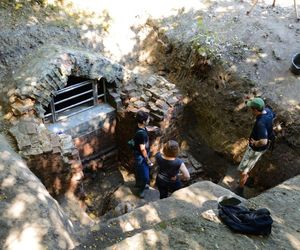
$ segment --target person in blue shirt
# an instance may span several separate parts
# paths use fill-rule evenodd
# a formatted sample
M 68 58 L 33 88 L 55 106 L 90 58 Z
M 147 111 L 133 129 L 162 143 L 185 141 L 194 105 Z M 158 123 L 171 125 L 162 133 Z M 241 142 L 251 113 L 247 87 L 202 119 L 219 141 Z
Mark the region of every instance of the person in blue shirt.
M 168 194 L 173 192 L 181 188 L 181 183 L 179 177 L 179 171 L 182 175 L 182 179 L 186 180 L 190 179 L 190 175 L 183 161 L 177 157 L 179 153 L 179 146 L 177 142 L 173 140 L 171 140 L 164 144 L 163 148 L 162 153 L 157 153 L 155 157 L 156 157 L 156 162 L 158 165 L 158 172 L 156 180 L 156 185 L 160 193 L 160 199 L 168 197 Z
M 150 161 L 149 156 L 150 148 L 149 143 L 149 139 L 148 132 L 146 127 L 148 124 L 150 119 L 149 114 L 143 111 L 138 111 L 136 115 L 137 126 L 136 131 L 134 138 L 134 155 L 135 161 L 136 181 L 136 185 L 135 185 L 138 189 L 138 194 L 140 198 L 144 198 L 144 194 L 145 194 L 144 190 L 149 187 L 150 179 L 150 167 L 154 164 Z
M 251 108 L 251 113 L 255 116 L 256 120 L 249 138 L 249 143 L 245 153 L 242 160 L 239 165 L 238 169 L 240 172 L 239 186 L 236 190 L 237 195 L 243 196 L 244 185 L 247 181 L 249 176 L 249 172 L 253 169 L 255 165 L 262 155 L 265 153 L 269 146 L 271 141 L 275 139 L 273 128 L 273 122 L 275 115 L 271 109 L 266 107 L 263 99 L 259 98 L 253 98 L 247 102 L 247 106 Z

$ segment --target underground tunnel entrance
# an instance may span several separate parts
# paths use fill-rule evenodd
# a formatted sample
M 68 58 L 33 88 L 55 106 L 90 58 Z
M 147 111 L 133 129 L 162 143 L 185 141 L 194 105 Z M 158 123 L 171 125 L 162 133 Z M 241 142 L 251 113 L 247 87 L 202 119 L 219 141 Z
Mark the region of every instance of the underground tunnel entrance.
M 118 146 L 118 139 L 123 137 L 129 131 L 123 128 L 131 128 L 132 133 L 135 125 L 134 120 L 124 119 L 118 123 L 122 127 L 116 135 L 116 111 L 113 107 L 109 105 L 108 90 L 109 84 L 104 77 L 98 81 L 80 77 L 69 76 L 67 84 L 65 88 L 58 90 L 47 109 L 45 117 L 45 122 L 50 130 L 56 133 L 63 133 L 71 135 L 79 152 L 81 161 L 84 167 L 84 179 L 77 190 L 77 194 L 82 200 L 91 218 L 109 218 L 115 216 L 116 208 L 120 214 L 120 204 L 125 204 L 122 212 L 128 212 L 128 207 L 133 208 L 143 205 L 148 201 L 152 201 L 158 199 L 157 191 L 153 190 L 149 193 L 149 198 L 142 201 L 137 198 L 134 187 L 133 162 L 131 162 L 131 166 L 125 166 L 119 162 L 120 158 L 119 151 L 123 152 L 124 148 Z M 192 133 L 186 133 L 186 131 L 182 131 L 181 138 L 183 149 L 179 157 L 183 159 L 191 175 L 191 180 L 183 183 L 183 186 L 187 186 L 195 182 L 203 180 L 209 180 L 215 183 L 219 183 L 230 164 L 225 158 L 204 144 L 194 140 Z M 156 168 L 152 170 L 152 179 L 151 186 L 154 188 Z M 185 141 L 189 141 L 189 148 L 185 148 Z M 184 116 L 184 120 L 193 118 Z M 152 119 L 155 124 L 155 115 Z M 133 154 L 127 151 L 126 154 Z M 127 191 L 123 191 L 124 187 Z M 157 120 L 155 125 L 158 125 Z
M 77 194 L 82 200 L 91 218 L 109 218 L 120 214 L 120 203 L 125 207 L 121 212 L 127 212 L 129 207 L 132 208 L 143 205 L 148 201 L 153 201 L 159 198 L 158 192 L 154 190 L 148 192 L 148 198 L 143 201 L 137 198 L 134 183 L 133 165 L 124 167 L 118 160 L 119 156 L 118 152 L 124 150 L 119 148 L 118 149 L 115 131 L 116 121 L 116 111 L 106 102 L 108 101 L 107 90 L 108 84 L 104 77 L 97 81 L 79 77 L 69 76 L 66 87 L 58 91 L 48 107 L 45 116 L 45 122 L 49 129 L 57 133 L 65 133 L 71 135 L 79 152 L 83 167 L 84 179 L 77 190 Z M 183 187 L 202 180 L 208 180 L 218 183 L 225 173 L 229 165 L 226 159 L 204 144 L 194 141 L 191 134 L 183 133 L 181 136 L 183 141 L 182 145 L 183 149 L 179 157 L 183 159 L 191 175 L 191 180 L 187 182 L 183 182 Z M 134 121 L 124 119 L 122 122 L 122 127 L 135 127 Z M 156 167 L 151 172 L 152 178 L 151 186 L 154 187 L 155 181 Z M 193 142 L 189 147 L 191 149 L 184 149 L 185 136 L 190 143 Z M 123 137 L 122 130 L 119 130 L 118 137 Z M 124 197 L 115 197 L 120 191 Z M 197 154 L 197 160 L 192 156 Z M 132 152 L 127 152 L 127 154 L 132 154 Z M 123 191 L 124 187 L 127 191 Z

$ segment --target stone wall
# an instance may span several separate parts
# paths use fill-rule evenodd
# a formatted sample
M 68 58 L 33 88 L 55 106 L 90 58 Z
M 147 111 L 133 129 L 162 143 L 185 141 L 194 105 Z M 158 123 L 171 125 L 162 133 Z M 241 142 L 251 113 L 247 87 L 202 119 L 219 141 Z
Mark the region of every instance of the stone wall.
M 138 110 L 143 109 L 150 113 L 151 123 L 161 129 L 159 134 L 157 129 L 150 133 L 153 152 L 157 151 L 161 142 L 171 139 L 181 140 L 178 128 L 183 115 L 183 107 L 182 96 L 173 84 L 159 76 L 152 76 L 145 79 L 100 55 L 95 55 L 85 51 L 81 51 L 55 46 L 42 48 L 36 54 L 29 57 L 23 67 L 17 71 L 14 77 L 16 87 L 8 90 L 6 94 L 8 102 L 4 111 L 4 118 L 10 125 L 10 133 L 17 142 L 17 149 L 20 154 L 27 159 L 28 164 L 53 194 L 75 190 L 82 177 L 82 162 L 90 165 L 94 168 L 102 168 L 104 163 L 114 166 L 116 162 L 117 151 L 115 145 L 119 148 L 119 160 L 127 166 L 132 166 L 132 155 L 126 143 L 134 134 L 135 126 L 134 115 Z M 99 125 L 100 130 L 94 129 L 89 133 L 77 134 L 78 130 L 66 131 L 62 134 L 56 134 L 48 130 L 43 123 L 45 109 L 57 90 L 66 87 L 68 76 L 74 76 L 94 80 L 105 78 L 107 82 L 109 104 L 117 110 L 117 121 L 115 121 L 114 115 L 110 116 L 112 120 L 106 124 Z
M 76 190 L 78 183 L 82 177 L 82 168 L 79 155 L 71 137 L 65 134 L 56 134 L 48 130 L 40 120 L 32 118 L 20 118 L 10 130 L 10 133 L 16 141 L 19 153 L 23 156 L 31 170 L 39 177 L 48 190 L 53 195 L 57 195 L 68 191 L 72 192 Z
M 119 113 L 119 119 L 117 129 L 118 144 L 120 149 L 120 161 L 132 171 L 134 164 L 132 150 L 128 147 L 127 143 L 134 135 L 137 124 L 135 120 L 135 115 L 138 110 L 143 110 L 150 113 L 149 136 L 152 156 L 158 151 L 162 143 L 172 139 L 181 141 L 181 137 L 178 129 L 181 124 L 181 120 L 183 115 L 183 107 L 182 96 L 176 88 L 175 85 L 169 82 L 162 77 L 153 75 L 146 79 L 137 78 L 136 81 L 128 83 L 121 88 L 121 98 L 124 104 L 124 108 L 123 111 Z

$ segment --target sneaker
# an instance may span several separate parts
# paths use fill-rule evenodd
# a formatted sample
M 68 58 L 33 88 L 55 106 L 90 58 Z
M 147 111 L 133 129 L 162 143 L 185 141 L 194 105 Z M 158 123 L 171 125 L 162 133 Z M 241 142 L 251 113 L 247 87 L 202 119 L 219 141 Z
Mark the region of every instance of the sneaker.
M 139 196 L 140 198 L 144 198 L 145 196 L 145 190 L 143 190 L 139 192 Z
M 145 190 L 148 190 L 150 187 L 150 185 L 148 184 L 145 185 Z
M 234 191 L 234 193 L 241 197 L 244 197 L 244 188 L 240 187 L 237 187 Z

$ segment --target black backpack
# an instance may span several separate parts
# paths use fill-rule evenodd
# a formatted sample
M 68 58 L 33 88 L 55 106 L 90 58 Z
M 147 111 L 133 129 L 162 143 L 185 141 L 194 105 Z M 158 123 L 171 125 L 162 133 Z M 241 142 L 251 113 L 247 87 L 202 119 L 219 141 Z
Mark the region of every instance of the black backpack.
M 258 210 L 251 209 L 238 205 L 221 205 L 220 202 L 218 207 L 219 211 L 219 216 L 223 223 L 227 225 L 232 231 L 240 233 L 258 235 L 263 235 L 268 236 L 271 232 L 271 230 L 273 221 L 270 214 L 269 210 L 265 208 L 257 209 Z
M 133 137 L 132 139 L 130 139 L 127 143 L 130 149 L 133 150 L 134 150 L 135 146 L 135 141 Z M 145 132 L 142 130 L 138 130 L 137 132 L 136 130 L 135 137 L 137 134 L 141 134 Z

